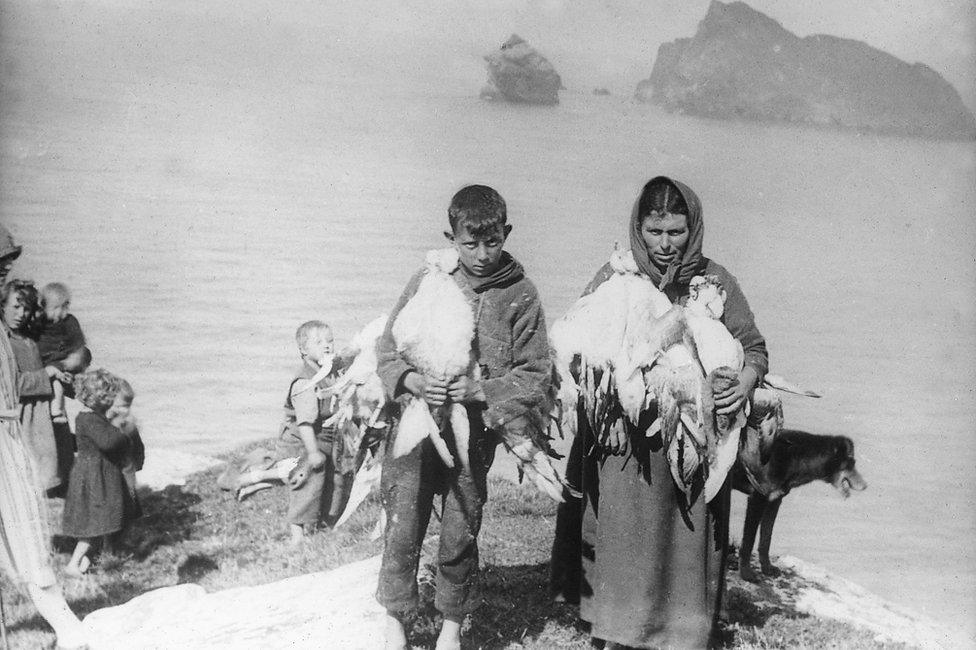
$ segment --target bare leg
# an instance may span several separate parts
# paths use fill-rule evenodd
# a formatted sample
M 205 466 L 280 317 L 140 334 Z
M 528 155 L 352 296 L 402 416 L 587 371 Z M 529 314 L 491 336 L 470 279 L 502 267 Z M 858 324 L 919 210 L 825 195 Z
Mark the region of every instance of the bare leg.
M 69 607 L 58 584 L 43 587 L 33 584 L 27 584 L 27 590 L 36 608 L 43 618 L 51 625 L 57 637 L 57 643 L 59 647 L 67 648 L 80 647 L 84 645 L 86 641 L 83 627 L 80 621 Z
M 385 634 L 385 650 L 408 650 L 406 634 L 402 621 L 399 616 L 393 612 L 387 611 L 386 617 Z
M 77 543 L 71 558 L 65 568 L 65 573 L 77 577 L 84 573 L 81 563 L 83 559 L 87 559 L 87 554 L 91 547 L 91 541 L 87 539 L 79 539 Z M 88 565 L 86 564 L 86 570 Z
M 435 650 L 460 650 L 461 646 L 460 640 L 461 632 L 461 620 L 451 617 L 444 616 L 442 627 L 435 646 Z
M 53 396 L 50 405 L 52 419 L 57 418 L 62 418 L 65 416 L 64 401 L 64 386 L 59 380 L 52 381 Z

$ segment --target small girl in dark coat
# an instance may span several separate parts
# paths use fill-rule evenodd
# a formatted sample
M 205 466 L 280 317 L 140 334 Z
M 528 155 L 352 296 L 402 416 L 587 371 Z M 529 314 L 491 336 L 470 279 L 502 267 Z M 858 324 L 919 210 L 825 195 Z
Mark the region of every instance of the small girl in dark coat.
M 70 476 L 64 511 L 63 535 L 79 539 L 64 572 L 73 575 L 79 575 L 87 570 L 91 560 L 87 557 L 93 539 L 119 532 L 131 521 L 142 515 L 138 502 L 128 488 L 122 468 L 128 454 L 129 438 L 106 418 L 106 413 L 114 402 L 119 389 L 119 378 L 102 369 L 80 374 L 75 380 L 76 397 L 91 411 L 82 411 L 77 415 L 75 429 L 78 451 Z

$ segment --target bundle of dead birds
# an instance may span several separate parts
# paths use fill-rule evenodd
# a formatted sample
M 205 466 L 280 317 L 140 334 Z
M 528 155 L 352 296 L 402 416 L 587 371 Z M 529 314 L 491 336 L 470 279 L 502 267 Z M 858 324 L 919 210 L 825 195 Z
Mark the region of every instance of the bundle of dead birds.
M 450 274 L 458 268 L 459 260 L 455 248 L 429 251 L 426 257 L 425 273 L 414 296 L 404 305 L 392 326 L 392 332 L 398 351 L 409 364 L 422 374 L 450 381 L 465 375 L 478 380 L 478 367 L 471 351 L 476 325 L 473 307 Z M 459 460 L 467 469 L 470 431 L 465 405 L 448 402 L 432 413 L 424 400 L 410 397 L 402 413 L 393 450 L 395 457 L 407 453 L 426 437 L 430 439 L 444 463 L 450 467 L 454 466 L 453 457 L 441 434 L 445 426 L 450 426 Z M 536 413 L 528 413 L 516 422 L 504 425 L 498 431 L 505 446 L 518 460 L 520 473 L 531 478 L 538 488 L 556 500 L 561 502 L 564 483 L 552 465 L 549 450 L 548 427 L 541 424 L 549 410 L 548 403 Z
M 707 502 L 716 495 L 735 459 L 745 416 L 741 411 L 732 417 L 716 415 L 712 394 L 734 382 L 743 365 L 743 348 L 719 320 L 724 310 L 725 293 L 716 276 L 700 276 L 692 279 L 687 305 L 674 305 L 637 266 L 630 251 L 613 251 L 610 261 L 614 274 L 589 294 L 582 297 L 552 327 L 551 340 L 560 382 L 559 398 L 564 429 L 575 430 L 576 404 L 580 404 L 596 441 L 604 443 L 615 429 L 635 430 L 652 412 L 655 416 L 645 435 L 660 434 L 673 479 L 691 504 L 702 492 Z
M 473 307 L 450 274 L 458 268 L 458 252 L 452 248 L 431 251 L 426 254 L 424 273 L 416 291 L 396 316 L 390 328 L 397 350 L 416 371 L 426 376 L 452 381 L 463 375 L 478 380 L 478 365 L 473 361 L 472 344 L 475 333 L 475 317 Z M 452 469 L 458 463 L 469 468 L 470 426 L 465 405 L 451 402 L 433 408 L 423 399 L 409 395 L 404 397 L 394 440 L 388 452 L 398 457 L 408 454 L 425 439 L 429 439 L 443 463 Z M 352 351 L 355 355 L 347 370 L 333 386 L 320 392 L 334 396 L 334 417 L 325 424 L 340 424 L 347 418 L 374 427 L 386 404 L 377 371 L 376 345 L 386 323 L 384 317 L 373 322 L 355 337 Z M 504 426 L 498 431 L 504 445 L 518 460 L 520 474 L 528 476 L 539 489 L 558 501 L 562 500 L 564 482 L 552 464 L 550 455 L 548 417 L 551 404 L 541 405 L 538 413 L 528 414 L 518 422 L 519 426 Z M 344 522 L 379 480 L 381 457 L 368 455 L 356 475 L 352 489 L 356 497 L 351 499 L 339 522 Z M 447 443 L 453 439 L 453 448 Z

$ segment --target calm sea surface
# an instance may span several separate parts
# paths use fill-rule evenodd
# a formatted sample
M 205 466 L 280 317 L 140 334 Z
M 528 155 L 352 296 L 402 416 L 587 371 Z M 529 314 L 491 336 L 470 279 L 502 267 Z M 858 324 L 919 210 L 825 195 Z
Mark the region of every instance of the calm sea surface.
M 237 51 L 222 41 L 204 46 L 207 24 L 196 17 L 172 19 L 197 30 L 168 31 L 174 62 L 159 62 L 165 45 L 116 36 L 101 51 L 91 22 L 52 21 L 54 31 L 37 29 L 38 9 L 5 9 L 0 142 L 0 217 L 26 249 L 13 275 L 69 284 L 73 308 L 89 338 L 97 362 L 132 380 L 149 450 L 165 446 L 211 454 L 275 433 L 289 373 L 298 361 L 292 332 L 304 319 L 325 318 L 341 340 L 390 307 L 426 249 L 442 246 L 447 204 L 453 191 L 470 181 L 492 184 L 506 197 L 514 230 L 509 245 L 540 289 L 550 321 L 563 313 L 625 232 L 627 214 L 642 181 L 662 172 L 684 180 L 702 196 L 706 225 L 705 251 L 738 276 L 770 346 L 773 371 L 824 394 L 822 400 L 786 399 L 789 426 L 853 437 L 868 490 L 845 501 L 824 483 L 792 493 L 780 514 L 773 549 L 820 564 L 886 597 L 941 620 L 972 638 L 976 611 L 976 510 L 976 362 L 976 150 L 969 144 L 927 142 L 705 121 L 672 115 L 624 99 L 568 92 L 557 109 L 531 109 L 482 103 L 473 88 L 433 82 L 413 85 L 358 60 L 360 77 L 343 76 L 334 57 L 319 67 L 294 63 L 325 52 L 311 39 L 292 41 L 295 50 Z M 134 39 L 157 28 L 142 21 L 131 26 Z M 126 24 L 128 14 L 115 12 L 105 28 Z M 451 70 L 446 78 L 468 80 L 468 73 Z

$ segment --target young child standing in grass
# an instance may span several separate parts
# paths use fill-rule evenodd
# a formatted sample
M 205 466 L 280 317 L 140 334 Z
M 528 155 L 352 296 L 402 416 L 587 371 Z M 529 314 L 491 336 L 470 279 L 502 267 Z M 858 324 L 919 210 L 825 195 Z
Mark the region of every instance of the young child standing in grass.
M 341 440 L 335 427 L 323 424 L 332 416 L 332 399 L 321 395 L 320 390 L 334 384 L 338 377 L 339 364 L 334 352 L 334 338 L 331 328 L 323 321 L 313 320 L 302 324 L 296 332 L 296 343 L 303 362 L 291 381 L 284 408 L 285 416 L 276 451 L 277 458 L 301 457 L 306 469 L 303 481 L 291 487 L 287 517 L 292 543 L 298 544 L 322 522 L 331 525 L 341 514 L 344 503 L 344 478 L 335 461 Z M 333 370 L 311 390 L 308 385 L 317 372 L 328 365 Z
M 71 295 L 65 284 L 55 282 L 45 285 L 40 292 L 44 317 L 38 340 L 38 346 L 44 366 L 52 365 L 65 372 L 74 374 L 86 370 L 91 360 L 84 335 L 77 319 L 69 310 Z M 54 395 L 51 405 L 51 417 L 56 422 L 66 422 L 64 408 L 65 386 L 59 379 L 53 378 L 52 385 Z
M 441 496 L 442 510 L 435 602 L 444 619 L 436 647 L 440 650 L 459 648 L 462 619 L 480 604 L 478 538 L 486 493 L 486 480 L 502 428 L 537 426 L 539 410 L 544 410 L 552 376 L 544 316 L 538 293 L 518 262 L 502 249 L 511 230 L 502 197 L 490 187 L 472 184 L 453 196 L 448 212 L 451 231 L 444 233 L 456 251 L 457 265 L 449 274 L 467 299 L 474 317 L 473 362 L 478 370 L 473 376 L 441 377 L 425 376 L 404 359 L 393 334 L 398 315 L 416 293 L 427 271 L 421 270 L 411 279 L 391 314 L 378 346 L 378 372 L 390 397 L 424 399 L 433 409 L 449 402 L 465 405 L 470 426 L 468 459 L 448 468 L 428 438 L 397 459 L 392 452 L 399 429 L 389 438 L 382 476 L 382 494 L 388 522 L 376 599 L 386 608 L 386 648 L 407 649 L 404 614 L 418 605 L 417 573 L 422 543 L 436 494 Z
M 142 515 L 139 503 L 129 491 L 122 470 L 129 447 L 129 438 L 109 421 L 107 413 L 114 403 L 119 391 L 119 378 L 103 369 L 99 369 L 76 376 L 74 384 L 76 397 L 87 409 L 76 416 L 75 431 L 77 437 L 78 453 L 71 471 L 63 516 L 63 535 L 78 539 L 72 556 L 65 568 L 66 573 L 77 576 L 85 572 L 90 564 L 88 553 L 95 538 L 113 535 L 123 530 L 127 524 Z

